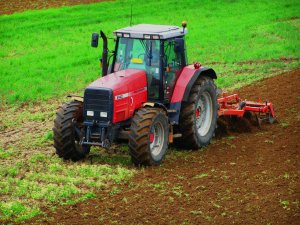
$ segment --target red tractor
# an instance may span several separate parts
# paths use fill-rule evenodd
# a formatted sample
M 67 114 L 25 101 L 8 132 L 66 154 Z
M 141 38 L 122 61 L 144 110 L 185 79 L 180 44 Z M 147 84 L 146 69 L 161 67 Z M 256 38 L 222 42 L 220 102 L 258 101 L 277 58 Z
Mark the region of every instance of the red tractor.
M 84 97 L 73 96 L 73 101 L 64 104 L 59 108 L 54 124 L 54 146 L 58 155 L 65 159 L 79 160 L 88 154 L 91 146 L 99 146 L 107 148 L 117 139 L 128 139 L 130 155 L 134 164 L 139 165 L 157 165 L 161 163 L 166 153 L 169 144 L 173 142 L 173 138 L 177 137 L 181 147 L 191 149 L 197 149 L 209 144 L 214 134 L 217 122 L 218 112 L 225 116 L 227 108 L 232 113 L 239 111 L 242 116 L 240 105 L 246 106 L 246 102 L 237 102 L 236 107 L 227 103 L 227 97 L 218 103 L 216 86 L 213 81 L 218 77 L 213 69 L 204 67 L 198 63 L 188 66 L 184 38 L 187 33 L 186 23 L 182 23 L 182 27 L 142 24 L 124 28 L 114 31 L 116 38 L 115 50 L 108 57 L 107 39 L 104 33 L 100 32 L 103 43 L 103 49 L 101 62 L 102 66 L 102 77 L 90 84 L 84 91 Z M 92 47 L 98 47 L 99 34 L 93 32 L 92 39 Z M 265 113 L 270 112 L 269 107 Z

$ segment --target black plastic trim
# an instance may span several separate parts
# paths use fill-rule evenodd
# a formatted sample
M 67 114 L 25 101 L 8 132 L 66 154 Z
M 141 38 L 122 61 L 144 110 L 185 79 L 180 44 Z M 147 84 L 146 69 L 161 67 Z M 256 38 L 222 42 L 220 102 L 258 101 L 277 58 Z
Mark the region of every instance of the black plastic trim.
M 115 53 L 113 56 L 113 61 L 111 65 L 111 68 L 110 73 L 116 72 L 114 70 L 116 60 L 118 47 L 119 43 L 119 38 L 118 36 L 116 42 L 115 47 L 115 51 L 114 49 Z
M 179 123 L 179 119 L 181 108 L 182 102 L 176 102 L 174 103 L 170 103 L 170 105 L 169 109 L 172 110 L 176 110 L 176 112 L 172 112 L 168 114 L 169 120 L 171 124 L 174 124 L 178 125 Z
M 99 87 L 87 87 L 84 92 L 84 121 L 94 121 L 92 120 L 99 122 L 110 122 L 111 124 L 113 117 L 113 105 L 114 101 L 113 97 L 113 93 L 112 89 L 108 88 Z M 98 113 L 91 118 L 87 118 L 86 112 L 87 110 L 91 110 L 95 113 Z M 101 110 L 105 110 L 108 114 L 107 118 L 103 117 L 100 117 L 100 113 L 100 108 L 105 108 Z M 103 105 L 100 104 L 101 100 L 105 104 Z M 89 107 L 87 108 L 88 103 Z
M 163 103 L 164 101 L 164 78 L 165 76 L 164 71 L 163 67 L 164 68 L 163 62 L 164 48 L 164 41 L 161 40 L 160 43 L 160 61 L 159 65 L 160 69 L 160 76 L 159 93 L 159 101 Z

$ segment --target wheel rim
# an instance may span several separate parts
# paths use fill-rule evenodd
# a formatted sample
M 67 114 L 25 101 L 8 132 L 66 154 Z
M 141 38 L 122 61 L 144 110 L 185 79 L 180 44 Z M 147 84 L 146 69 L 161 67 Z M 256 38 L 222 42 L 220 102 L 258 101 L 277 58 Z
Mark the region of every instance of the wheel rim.
M 208 132 L 211 126 L 213 113 L 212 100 L 212 99 L 209 93 L 207 92 L 203 92 L 205 93 L 202 93 L 198 100 L 196 105 L 195 116 L 197 133 L 201 136 L 205 136 Z
M 164 138 L 164 132 L 163 125 L 159 122 L 157 122 L 153 124 L 151 128 L 149 137 L 150 147 L 150 151 L 152 155 L 153 156 L 155 157 L 159 155 L 161 152 L 163 148 Z

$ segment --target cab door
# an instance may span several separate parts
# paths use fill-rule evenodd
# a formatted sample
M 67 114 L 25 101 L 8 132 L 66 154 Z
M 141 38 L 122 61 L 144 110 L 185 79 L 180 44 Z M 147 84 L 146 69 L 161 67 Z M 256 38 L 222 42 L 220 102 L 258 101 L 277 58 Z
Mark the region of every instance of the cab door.
M 180 51 L 176 51 L 175 44 L 175 39 L 169 39 L 164 42 L 164 90 L 165 102 L 169 102 L 172 96 L 173 91 L 175 86 L 175 84 L 181 72 L 183 67 L 184 67 L 182 58 L 183 56 Z

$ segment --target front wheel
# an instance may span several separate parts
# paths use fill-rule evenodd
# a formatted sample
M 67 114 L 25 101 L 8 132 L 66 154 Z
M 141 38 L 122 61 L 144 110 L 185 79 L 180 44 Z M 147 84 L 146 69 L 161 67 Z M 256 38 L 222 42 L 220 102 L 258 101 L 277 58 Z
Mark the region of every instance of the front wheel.
M 83 103 L 78 101 L 73 101 L 71 102 L 65 103 L 58 109 L 54 123 L 53 131 L 54 133 L 54 146 L 59 157 L 63 158 L 67 160 L 70 159 L 76 161 L 83 158 L 88 154 L 90 150 L 90 146 L 83 146 L 79 143 L 82 138 L 83 134 Z
M 132 120 L 132 123 L 129 138 L 129 145 L 130 153 L 132 160 L 135 165 L 159 165 L 163 159 L 166 153 L 168 147 L 169 127 L 168 123 L 168 119 L 164 110 L 157 108 L 140 108 L 136 113 Z

